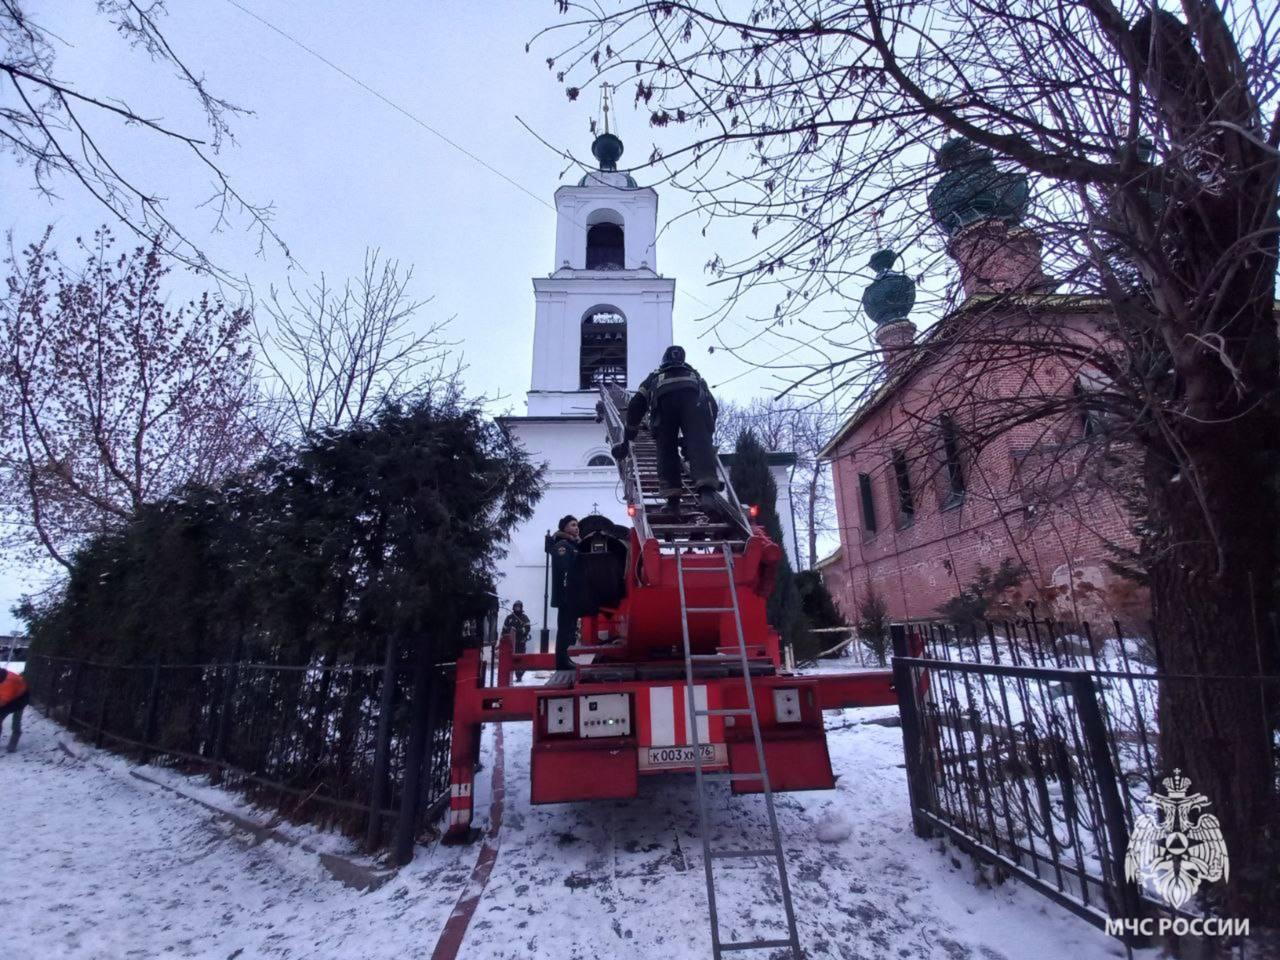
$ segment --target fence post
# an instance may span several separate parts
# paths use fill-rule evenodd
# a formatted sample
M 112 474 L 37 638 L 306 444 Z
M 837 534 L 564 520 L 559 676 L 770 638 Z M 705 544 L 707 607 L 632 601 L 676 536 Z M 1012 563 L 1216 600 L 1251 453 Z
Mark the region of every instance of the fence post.
M 893 662 L 894 684 L 899 703 L 909 798 L 914 832 L 921 837 L 931 837 L 934 831 L 919 814 L 925 807 L 925 799 L 928 795 L 924 779 L 924 767 L 922 763 L 922 738 L 913 672 L 906 660 L 908 653 L 908 639 L 906 627 L 900 624 L 890 626 L 894 652 Z
M 96 748 L 101 748 L 103 744 L 103 735 L 109 687 L 106 677 L 109 667 L 103 666 L 99 684 L 100 690 L 99 702 L 95 726 L 94 744 Z
M 382 674 L 379 709 L 379 717 L 376 735 L 374 764 L 370 794 L 370 810 L 365 842 L 366 849 L 371 853 L 380 845 L 382 828 L 381 823 L 382 811 L 386 801 L 387 783 L 396 674 L 396 644 L 394 632 L 388 634 Z
M 226 675 L 215 741 L 213 759 L 215 763 L 210 774 L 211 782 L 216 784 L 221 782 L 226 753 L 226 747 L 230 729 L 235 685 L 237 674 L 237 662 L 234 660 L 226 665 Z M 239 644 L 235 653 L 239 655 Z
M 405 765 L 392 858 L 395 864 L 402 866 L 412 861 L 421 796 L 422 770 L 428 746 L 434 666 L 435 643 L 430 638 L 419 642 L 415 655 L 412 692 L 410 703 L 411 726 L 406 750 Z
M 1108 856 L 1103 862 L 1109 889 L 1109 907 L 1113 915 L 1125 918 L 1137 918 L 1140 914 L 1140 895 L 1136 885 L 1126 880 L 1124 862 L 1129 840 L 1125 809 L 1119 789 L 1117 775 L 1107 741 L 1103 717 L 1097 701 L 1092 675 L 1080 671 L 1072 680 L 1073 693 L 1096 779 L 1108 843 Z
M 153 665 L 152 674 L 146 709 L 143 739 L 145 746 L 143 751 L 142 762 L 149 762 L 152 754 L 151 748 L 155 743 L 157 736 L 158 695 L 160 675 L 160 664 L 158 660 Z
M 84 664 L 84 660 L 77 660 L 74 665 L 71 689 L 71 693 L 67 716 L 68 725 L 73 727 L 75 720 L 75 715 L 78 702 Z

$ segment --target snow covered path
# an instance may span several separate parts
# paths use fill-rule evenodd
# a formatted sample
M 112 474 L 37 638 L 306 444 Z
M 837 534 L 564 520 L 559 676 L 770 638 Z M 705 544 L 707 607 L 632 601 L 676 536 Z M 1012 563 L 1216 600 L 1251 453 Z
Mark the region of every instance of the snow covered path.
M 470 873 L 477 848 L 422 848 L 416 861 L 380 890 L 361 894 L 330 879 L 311 854 L 270 842 L 256 845 L 195 805 L 128 776 L 125 762 L 85 749 L 97 762 L 74 761 L 56 746 L 64 731 L 31 712 L 20 753 L 0 756 L 0 810 L 4 810 L 7 841 L 0 848 L 0 907 L 11 955 L 96 959 L 118 957 L 303 958 L 355 960 L 428 956 Z M 1081 960 L 1124 955 L 1117 943 L 1017 884 L 978 886 L 970 861 L 913 836 L 907 823 L 899 730 L 864 722 L 884 709 L 830 716 L 832 760 L 842 777 L 835 792 L 780 796 L 779 807 L 802 942 L 809 958 L 923 958 L 927 960 Z M 514 723 L 505 729 L 507 799 L 497 862 L 459 954 L 464 960 L 646 958 L 702 960 L 710 954 L 696 812 L 689 783 L 679 779 L 646 779 L 637 801 L 533 807 L 527 800 L 528 728 Z M 718 870 L 725 937 L 769 936 L 779 915 L 760 868 L 731 860 Z M 727 843 L 764 826 L 759 798 L 728 799 L 727 790 L 713 829 Z M 487 775 L 477 782 L 477 812 L 488 814 Z M 343 847 L 338 837 L 320 839 L 330 850 Z M 240 806 L 224 793 L 220 806 Z

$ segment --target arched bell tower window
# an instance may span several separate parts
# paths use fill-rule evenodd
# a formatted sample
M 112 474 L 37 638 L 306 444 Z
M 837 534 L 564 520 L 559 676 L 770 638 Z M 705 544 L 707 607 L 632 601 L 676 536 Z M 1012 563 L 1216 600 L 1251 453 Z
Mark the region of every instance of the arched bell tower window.
M 625 253 L 624 234 L 621 216 L 612 210 L 597 210 L 588 217 L 587 224 L 586 250 L 585 265 L 587 269 L 598 270 L 620 270 L 625 268 Z
M 588 312 L 583 318 L 581 328 L 580 369 L 580 389 L 592 389 L 603 383 L 617 384 L 625 387 L 627 379 L 626 317 L 614 306 L 599 306 Z

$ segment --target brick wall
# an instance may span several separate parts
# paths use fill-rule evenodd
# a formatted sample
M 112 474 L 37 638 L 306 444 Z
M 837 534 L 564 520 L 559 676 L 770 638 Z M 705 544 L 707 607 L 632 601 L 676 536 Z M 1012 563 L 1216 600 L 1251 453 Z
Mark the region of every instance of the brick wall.
M 973 377 L 974 356 L 942 353 L 883 395 L 872 411 L 833 448 L 831 455 L 841 546 L 840 556 L 824 567 L 824 578 L 846 614 L 856 616 L 858 597 L 870 587 L 883 595 L 893 618 L 928 618 L 974 579 L 981 564 L 995 570 L 1006 557 L 1023 564 L 1031 574 L 1023 587 L 1004 598 L 1012 610 L 1031 598 L 1064 619 L 1099 619 L 1115 616 L 1131 623 L 1145 619 L 1146 595 L 1108 568 L 1109 544 L 1131 549 L 1136 545 L 1126 513 L 1106 484 L 1085 482 L 1082 436 L 1086 425 L 1070 416 L 1003 429 L 976 453 L 965 443 L 965 411 L 979 401 L 989 410 L 997 402 L 1073 389 L 1074 373 L 1068 364 L 1006 362 L 982 366 Z M 941 425 L 944 413 L 954 418 L 958 438 L 954 450 L 963 480 L 963 494 L 954 491 Z M 906 470 L 914 513 L 902 511 L 895 456 Z M 1063 329 L 1078 328 L 1082 337 L 1097 337 L 1089 317 L 1062 317 Z M 868 478 L 875 529 L 871 530 L 864 510 L 863 477 Z

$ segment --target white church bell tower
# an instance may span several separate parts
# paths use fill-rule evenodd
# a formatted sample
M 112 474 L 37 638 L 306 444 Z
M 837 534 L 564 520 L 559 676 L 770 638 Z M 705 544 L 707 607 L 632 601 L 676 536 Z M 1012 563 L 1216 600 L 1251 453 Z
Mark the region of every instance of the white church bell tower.
M 555 191 L 556 221 L 555 263 L 549 276 L 533 278 L 535 305 L 532 371 L 525 416 L 506 416 L 499 421 L 525 448 L 533 462 L 546 464 L 547 489 L 532 519 L 515 532 L 502 565 L 498 591 L 503 610 L 521 599 L 536 631 L 543 627 L 544 537 L 566 513 L 580 518 L 595 511 L 625 525 L 628 521 L 618 473 L 609 451 L 604 427 L 595 420 L 599 383 L 618 383 L 634 391 L 673 341 L 672 309 L 676 282 L 657 273 L 657 194 L 616 169 L 624 144 L 606 128 L 591 146 L 600 168 L 586 174 L 576 186 L 564 186 Z M 545 625 L 554 633 L 555 613 L 550 611 Z
M 524 416 L 500 417 L 499 422 L 525 449 L 533 462 L 545 464 L 547 487 L 533 518 L 515 531 L 499 568 L 498 595 L 503 612 L 520 599 L 534 626 L 532 649 L 543 626 L 549 629 L 554 644 L 555 611 L 543 615 L 547 583 L 544 539 L 567 513 L 579 518 L 596 512 L 629 527 L 621 482 L 609 449 L 604 426 L 594 419 L 600 382 L 620 384 L 633 391 L 657 365 L 672 342 L 675 280 L 659 275 L 656 244 L 658 196 L 652 188 L 639 188 L 631 176 L 616 169 L 624 144 L 609 130 L 606 98 L 604 131 L 591 145 L 600 168 L 587 173 L 575 186 L 563 186 L 555 192 L 556 224 L 555 264 L 547 277 L 534 277 L 535 308 L 532 371 Z M 784 546 L 795 565 L 789 474 L 796 461 L 793 453 L 773 453 L 769 461 L 779 492 L 777 508 L 783 526 Z

